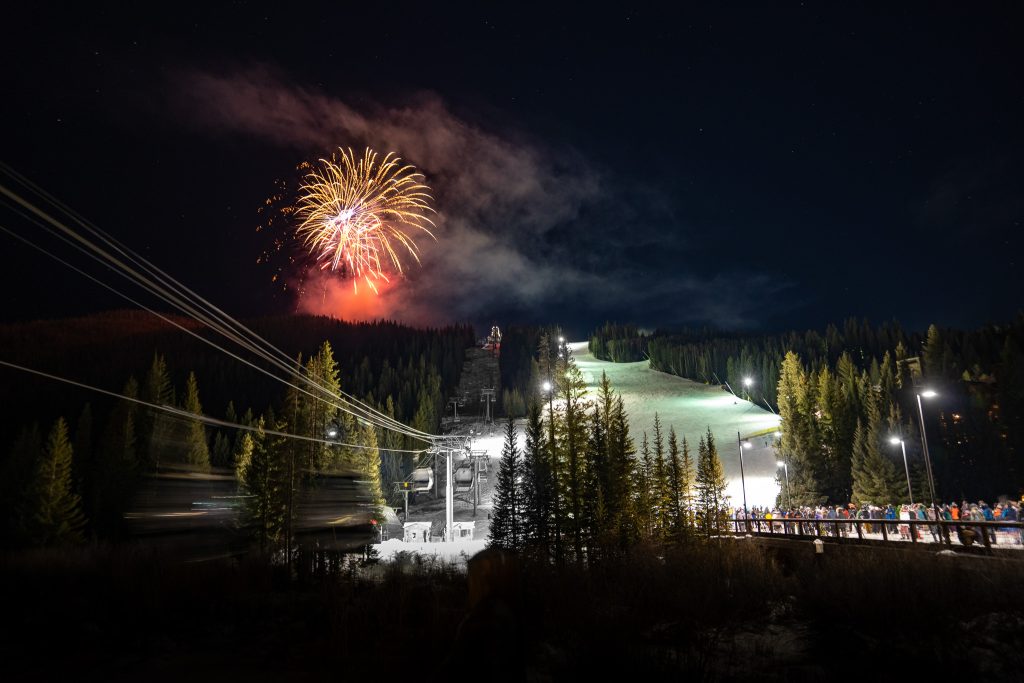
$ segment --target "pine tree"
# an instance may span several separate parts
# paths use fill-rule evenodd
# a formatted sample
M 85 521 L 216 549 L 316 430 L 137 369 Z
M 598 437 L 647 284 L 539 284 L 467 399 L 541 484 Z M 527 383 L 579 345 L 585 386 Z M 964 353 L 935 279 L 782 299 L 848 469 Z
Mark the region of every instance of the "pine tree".
M 945 363 L 945 350 L 947 345 L 943 333 L 933 324 L 928 327 L 927 338 L 923 352 L 924 373 L 930 379 L 941 381 L 946 375 L 949 369 Z
M 603 421 L 600 400 L 590 414 L 587 443 L 585 451 L 584 509 L 582 522 L 589 561 L 594 562 L 603 547 L 609 544 L 608 510 L 605 498 L 608 481 L 608 470 L 607 466 L 608 446 L 606 423 Z
M 852 481 L 852 490 L 851 501 L 860 504 L 867 502 L 876 503 L 873 478 L 868 463 L 868 455 L 866 449 L 866 440 L 865 429 L 862 422 L 858 419 L 854 434 L 851 465 Z
M 725 493 L 727 483 L 712 433 L 709 426 L 706 434 L 699 442 L 695 490 L 696 490 L 697 524 L 701 532 L 708 537 L 723 532 L 727 523 L 726 513 L 727 499 Z
M 505 439 L 494 495 L 494 507 L 491 520 L 488 546 L 497 547 L 519 552 L 523 547 L 523 523 L 524 505 L 520 491 L 523 469 L 517 442 L 517 434 L 513 420 L 510 416 L 506 424 Z
M 669 506 L 668 510 L 670 522 L 669 527 L 672 534 L 678 534 L 682 532 L 684 527 L 684 521 L 682 510 L 683 489 L 685 485 L 683 463 L 674 426 L 670 426 L 668 445 L 668 487 L 669 493 L 668 500 Z
M 560 452 L 564 450 L 562 442 L 556 435 L 556 420 L 552 400 L 559 385 L 559 379 L 564 373 L 564 364 L 561 359 L 555 360 L 550 337 L 545 331 L 539 339 L 538 348 L 537 374 L 549 383 L 548 395 L 549 399 L 548 430 L 547 440 L 548 454 L 548 472 L 551 483 L 550 511 L 551 510 L 549 529 L 554 550 L 554 558 L 557 564 L 561 565 L 564 558 L 562 543 L 562 534 L 565 524 L 563 505 L 563 492 L 564 480 Z
M 653 454 L 654 474 L 651 483 L 651 493 L 653 520 L 653 524 L 656 536 L 659 540 L 668 537 L 671 520 L 669 493 L 670 489 L 669 474 L 665 456 L 665 450 L 663 434 L 659 415 L 655 413 L 653 429 L 653 442 L 654 450 Z
M 366 485 L 373 511 L 374 518 L 379 522 L 384 520 L 383 508 L 385 502 L 382 492 L 380 473 L 380 458 L 376 430 L 371 424 L 359 426 L 357 434 L 357 445 L 362 447 L 355 450 L 355 468 Z
M 888 439 L 879 405 L 881 398 L 872 393 L 864 400 L 867 411 L 867 424 L 859 423 L 854 437 L 853 478 L 853 500 L 858 503 L 872 503 L 876 505 L 884 505 L 905 499 L 903 479 L 892 458 L 883 451 L 882 441 Z M 865 383 L 870 381 L 866 374 L 864 378 Z
M 241 488 L 244 494 L 242 521 L 250 529 L 259 546 L 261 554 L 265 553 L 272 545 L 281 539 L 284 530 L 287 501 L 285 478 L 286 474 L 281 439 L 265 434 L 265 424 L 276 425 L 271 411 L 256 422 L 257 430 L 242 439 L 242 448 L 236 460 Z
M 687 441 L 684 435 L 682 442 L 682 454 L 679 479 L 681 493 L 680 499 L 682 530 L 687 535 L 693 530 L 694 522 L 694 509 L 695 505 L 694 494 L 696 472 Z
M 80 496 L 72 489 L 72 463 L 73 455 L 66 424 L 63 418 L 59 418 L 50 433 L 30 486 L 29 511 L 24 517 L 28 525 L 28 535 L 32 543 L 38 545 L 56 545 L 66 543 L 79 543 L 84 540 L 83 531 L 86 521 L 82 511 Z
M 212 448 L 210 453 L 211 465 L 218 468 L 232 467 L 232 443 L 222 430 L 218 430 L 215 435 Z
M 534 402 L 528 407 L 522 468 L 523 472 L 522 501 L 523 513 L 523 525 L 522 536 L 526 546 L 535 548 L 537 556 L 547 559 L 550 555 L 550 527 L 552 487 L 549 458 L 544 425 L 539 404 Z
M 159 468 L 164 452 L 174 445 L 175 421 L 167 412 L 150 407 L 141 416 L 139 427 L 139 444 L 143 457 L 143 463 L 146 468 Z M 146 402 L 159 406 L 173 406 L 175 402 L 174 390 L 164 357 L 158 354 L 154 354 L 153 362 L 147 375 L 143 398 Z
M 412 470 L 412 463 L 410 455 L 402 452 L 404 435 L 392 429 L 383 429 L 379 436 L 379 443 L 381 448 L 382 470 L 382 483 L 387 491 L 395 482 L 404 481 Z M 383 411 L 389 418 L 396 419 L 394 400 L 388 394 Z
M 341 389 L 338 365 L 329 342 L 324 341 L 316 354 L 307 361 L 306 372 L 308 379 L 316 385 L 312 396 L 305 397 L 298 416 L 287 416 L 305 426 L 305 433 L 316 441 L 308 441 L 306 469 L 312 472 L 337 469 L 350 453 L 345 453 L 343 448 L 322 443 L 324 436 L 332 425 L 340 427 L 339 441 L 348 442 L 356 437 L 356 425 L 350 414 L 341 412 L 338 407 Z M 297 366 L 301 366 L 301 355 L 297 360 Z
M 655 480 L 654 473 L 655 467 L 646 432 L 642 436 L 639 458 L 635 459 L 634 479 L 636 483 L 635 494 L 633 498 L 633 518 L 637 533 L 641 539 L 650 540 L 653 536 L 654 517 L 652 513 L 652 509 L 654 502 L 652 498 L 652 487 Z
M 24 542 L 26 533 L 31 525 L 25 515 L 31 514 L 31 484 L 42 456 L 43 442 L 38 425 L 34 424 L 21 430 L 3 466 L 0 478 L 0 519 L 4 525 L 3 529 L 5 538 L 10 540 L 11 544 Z
M 564 479 L 564 499 L 568 508 L 568 530 L 572 537 L 574 556 L 577 562 L 583 562 L 583 551 L 584 530 L 582 524 L 586 493 L 584 487 L 587 477 L 585 469 L 586 431 L 586 415 L 587 405 L 584 400 L 586 385 L 581 373 L 571 358 L 567 358 L 566 368 L 558 383 L 562 404 L 560 429 L 562 437 L 559 444 L 559 450 L 566 475 Z
M 90 499 L 89 515 L 98 534 L 107 537 L 116 537 L 124 531 L 124 513 L 136 489 L 138 473 L 141 466 L 137 449 L 137 424 L 140 411 L 135 403 L 129 400 L 117 404 L 109 415 L 97 455 Z M 138 396 L 138 386 L 135 378 L 129 378 L 121 392 L 130 399 Z
M 185 461 L 190 467 L 200 471 L 208 471 L 210 467 L 210 457 L 206 437 L 205 426 L 201 420 L 193 418 L 187 418 L 185 444 Z M 198 385 L 194 372 L 190 372 L 186 383 L 186 394 L 183 408 L 188 413 L 194 415 L 202 415 L 202 408 L 199 398 Z
M 637 538 L 631 519 L 630 509 L 633 493 L 633 472 L 636 449 L 629 432 L 629 422 L 621 395 L 616 395 L 608 428 L 608 460 L 609 480 L 606 502 L 609 512 L 609 522 L 617 533 L 619 549 L 624 550 Z
M 782 436 L 780 440 L 779 452 L 783 459 L 791 463 L 791 494 L 795 505 L 816 505 L 823 502 L 823 480 L 825 476 L 825 463 L 819 452 L 820 439 L 813 421 L 813 415 L 816 409 L 813 391 L 798 355 L 789 351 L 785 357 L 780 374 L 778 394 L 779 412 L 782 422 Z

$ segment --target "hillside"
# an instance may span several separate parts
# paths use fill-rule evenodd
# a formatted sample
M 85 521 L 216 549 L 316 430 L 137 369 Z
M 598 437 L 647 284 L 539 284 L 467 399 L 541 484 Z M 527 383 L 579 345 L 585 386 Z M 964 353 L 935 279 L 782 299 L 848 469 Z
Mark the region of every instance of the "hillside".
M 639 448 L 642 432 L 651 432 L 655 414 L 659 415 L 667 435 L 669 426 L 674 426 L 678 435 L 687 439 L 694 454 L 699 440 L 710 425 L 729 483 L 727 492 L 735 506 L 742 500 L 737 431 L 745 438 L 753 434 L 770 433 L 779 425 L 779 417 L 747 401 L 737 398 L 720 386 L 702 384 L 650 369 L 648 362 L 616 363 L 598 360 L 587 350 L 587 342 L 571 345 L 577 365 L 582 370 L 590 392 L 594 392 L 603 372 L 607 374 L 615 390 L 622 394 L 630 420 L 630 430 Z M 779 488 L 776 482 L 776 458 L 769 436 L 751 438 L 752 448 L 744 451 L 744 465 L 748 506 L 773 505 Z
M 242 412 L 249 406 L 259 411 L 279 400 L 284 387 L 270 377 L 146 312 L 114 311 L 84 317 L 0 325 L 0 359 L 119 393 L 130 375 L 142 382 L 156 352 L 166 357 L 173 385 L 181 392 L 189 371 L 196 372 L 205 412 L 220 417 L 229 400 Z M 417 377 L 437 373 L 443 396 L 457 385 L 464 348 L 473 342 L 473 330 L 466 326 L 421 330 L 389 322 L 352 324 L 325 317 L 297 315 L 253 319 L 241 321 L 291 358 L 311 355 L 325 340 L 331 344 L 339 367 L 343 389 L 359 397 L 393 395 L 397 414 L 410 420 L 416 408 Z M 28 376 L 11 369 L 0 369 L 0 403 L 6 407 L 0 423 L 4 430 L 0 445 L 9 443 L 11 433 L 30 420 L 46 424 L 60 414 L 73 421 L 86 401 L 105 406 L 109 401 L 96 394 Z M 195 334 L 224 347 L 263 368 L 270 367 L 194 321 L 172 318 Z

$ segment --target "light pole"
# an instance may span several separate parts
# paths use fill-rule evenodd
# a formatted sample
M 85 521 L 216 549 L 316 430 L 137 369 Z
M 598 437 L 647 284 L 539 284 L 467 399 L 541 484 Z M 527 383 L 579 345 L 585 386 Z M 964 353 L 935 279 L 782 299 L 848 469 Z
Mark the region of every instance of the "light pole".
M 904 439 L 897 437 L 890 437 L 890 443 L 894 445 L 898 444 L 901 446 L 907 480 L 908 490 L 908 496 L 911 506 L 913 506 L 913 496 L 908 464 Z
M 750 393 L 749 389 L 752 385 L 754 383 L 752 378 L 748 376 L 743 378 L 743 383 L 745 390 L 747 398 L 746 400 L 750 401 Z
M 743 505 L 745 525 L 748 532 L 750 531 L 745 483 L 743 452 L 744 447 L 750 447 L 749 441 L 746 443 L 742 442 L 739 431 L 737 433 L 737 441 L 739 448 L 739 458 L 741 473 L 741 483 L 743 498 Z
M 789 479 L 788 472 L 788 464 L 784 461 L 781 460 L 777 462 L 778 467 L 783 468 L 785 473 L 786 491 L 786 505 L 787 509 L 791 509 L 791 500 Z
M 929 484 L 929 491 L 931 498 L 932 507 L 935 508 L 935 494 L 934 479 L 927 442 L 927 438 L 923 413 L 921 398 L 931 398 L 939 395 L 934 390 L 926 389 L 923 391 L 916 392 L 917 405 L 919 412 L 919 416 L 924 458 Z

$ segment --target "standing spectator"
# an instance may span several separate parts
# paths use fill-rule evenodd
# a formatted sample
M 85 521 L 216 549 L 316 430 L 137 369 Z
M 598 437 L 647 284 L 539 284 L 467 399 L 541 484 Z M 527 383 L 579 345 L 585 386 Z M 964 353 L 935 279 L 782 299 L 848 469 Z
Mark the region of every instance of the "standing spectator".
M 899 526 L 899 532 L 902 540 L 910 540 L 910 527 L 908 523 L 901 523 Z M 911 517 L 909 506 L 905 505 L 900 507 L 899 519 L 902 521 L 909 521 Z
M 1019 516 L 1017 507 L 1015 502 L 1011 501 L 1006 503 L 1003 512 L 1003 519 L 1013 522 L 1019 521 Z M 1008 527 L 1011 539 L 1017 538 L 1018 543 L 1024 542 L 1021 537 L 1019 528 Z
M 983 501 L 979 501 L 979 505 L 984 521 L 991 522 L 995 522 L 995 517 L 990 507 Z M 991 544 L 996 544 L 996 531 L 994 525 L 985 525 L 984 530 Z
M 940 541 L 939 530 L 938 525 L 933 523 L 928 527 L 933 539 L 936 543 Z M 926 516 L 929 521 L 935 522 L 937 519 L 936 509 L 934 505 L 926 509 Z

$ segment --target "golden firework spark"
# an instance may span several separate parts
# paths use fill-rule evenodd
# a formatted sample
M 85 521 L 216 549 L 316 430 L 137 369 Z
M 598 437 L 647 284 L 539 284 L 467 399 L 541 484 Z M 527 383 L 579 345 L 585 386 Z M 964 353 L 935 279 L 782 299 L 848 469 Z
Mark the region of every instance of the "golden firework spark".
M 411 165 L 403 165 L 400 158 L 389 153 L 378 162 L 378 154 L 367 147 L 361 158 L 357 158 L 352 150 L 340 148 L 330 159 L 320 159 L 303 178 L 294 212 L 299 222 L 296 235 L 315 257 L 323 270 L 328 268 L 353 278 L 354 288 L 360 278 L 376 293 L 375 281 L 389 281 L 387 273 L 392 270 L 400 274 L 404 270 L 398 253 L 404 249 L 419 263 L 419 251 L 412 235 L 419 230 L 434 238 L 430 228 L 435 226 L 427 214 L 432 213 L 430 189 L 423 183 L 424 177 Z

